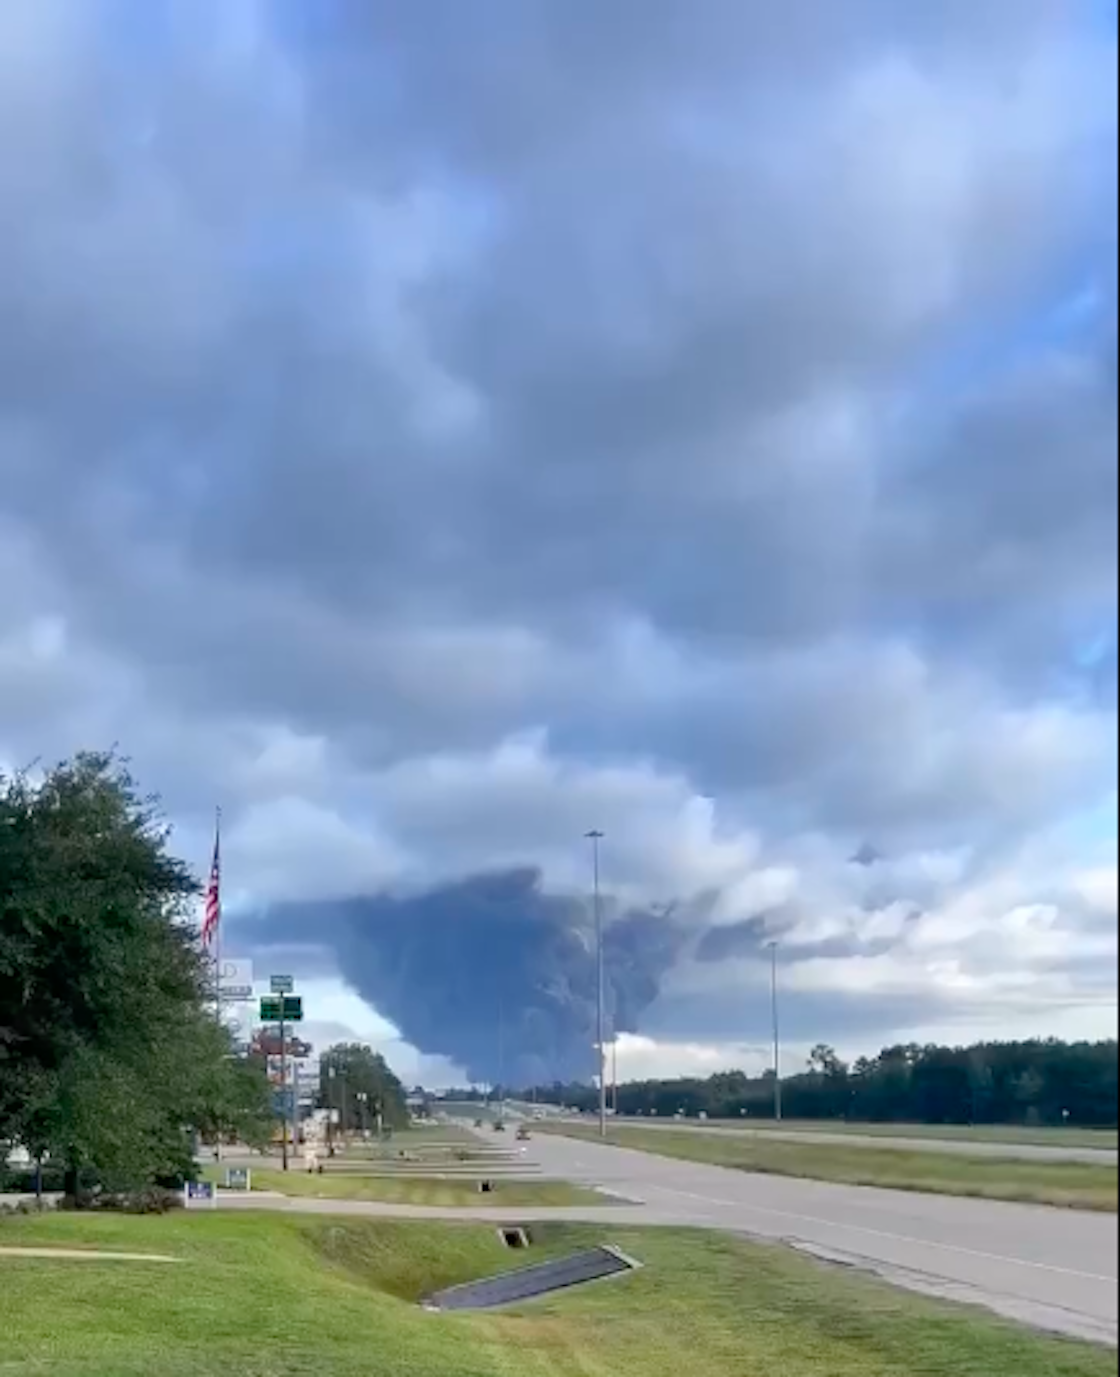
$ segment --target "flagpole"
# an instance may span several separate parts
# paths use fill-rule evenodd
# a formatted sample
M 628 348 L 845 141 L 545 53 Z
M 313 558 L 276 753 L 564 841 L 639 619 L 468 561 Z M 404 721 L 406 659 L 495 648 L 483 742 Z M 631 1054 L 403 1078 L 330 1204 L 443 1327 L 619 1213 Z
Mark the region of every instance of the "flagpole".
M 215 963 L 214 976 L 216 1015 L 217 1021 L 221 1023 L 221 979 L 222 971 L 221 944 L 222 940 L 221 927 L 222 927 L 220 910 L 215 930 L 214 949 L 214 959 Z M 221 810 L 220 806 L 215 809 L 215 855 L 219 854 L 221 817 Z
M 214 974 L 215 1016 L 217 1024 L 221 1027 L 222 1017 L 221 988 L 222 958 L 221 912 L 219 906 L 218 917 L 214 934 Z M 215 858 L 220 858 L 221 807 L 217 806 L 215 810 L 215 837 L 214 852 Z M 219 1123 L 217 1130 L 215 1153 L 215 1162 L 220 1163 L 222 1159 L 222 1148 L 221 1127 Z

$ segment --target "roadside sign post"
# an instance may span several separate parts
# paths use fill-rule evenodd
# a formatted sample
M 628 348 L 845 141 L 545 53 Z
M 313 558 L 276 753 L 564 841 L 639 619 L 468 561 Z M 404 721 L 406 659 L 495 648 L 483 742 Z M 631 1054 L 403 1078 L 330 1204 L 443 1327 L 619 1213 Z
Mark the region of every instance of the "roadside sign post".
M 286 1095 L 287 1089 L 287 1051 L 284 1012 L 285 997 L 281 994 L 280 1001 L 280 1012 L 279 1031 L 281 1051 L 281 1081 L 282 1095 Z M 283 1112 L 281 1117 L 282 1127 L 282 1170 L 286 1173 L 289 1169 L 288 1132 L 288 1112 Z M 282 1100 L 282 1108 L 286 1111 L 287 1105 Z
M 302 1021 L 302 997 L 291 993 L 295 982 L 289 975 L 273 975 L 270 980 L 270 994 L 260 998 L 260 1018 L 263 1023 L 279 1023 L 282 1097 L 281 1104 L 282 1134 L 281 1132 L 282 1171 L 289 1171 L 289 1129 L 292 1136 L 291 1147 L 294 1152 L 298 1143 L 298 1098 L 293 1092 L 289 1108 L 288 1093 L 288 1050 L 287 1027 L 289 1023 Z
M 251 1187 L 251 1172 L 249 1167 L 227 1167 L 226 1176 L 226 1189 L 240 1191 L 249 1191 Z
M 216 1191 L 213 1183 L 200 1181 L 186 1182 L 184 1189 L 184 1208 L 216 1208 Z

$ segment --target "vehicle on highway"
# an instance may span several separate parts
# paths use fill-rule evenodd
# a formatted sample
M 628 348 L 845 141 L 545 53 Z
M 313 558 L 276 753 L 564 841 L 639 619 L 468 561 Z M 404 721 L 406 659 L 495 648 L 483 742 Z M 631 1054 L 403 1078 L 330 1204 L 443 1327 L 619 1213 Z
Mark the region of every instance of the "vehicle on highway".
M 526 1141 L 530 1139 L 530 1131 L 524 1124 L 517 1129 L 516 1136 L 517 1140 L 522 1141 Z

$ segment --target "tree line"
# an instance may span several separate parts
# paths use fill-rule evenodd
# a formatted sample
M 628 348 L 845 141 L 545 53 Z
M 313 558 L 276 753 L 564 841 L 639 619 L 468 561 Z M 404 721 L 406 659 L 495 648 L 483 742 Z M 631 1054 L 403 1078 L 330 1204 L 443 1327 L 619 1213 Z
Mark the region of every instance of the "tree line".
M 1116 1040 L 1068 1042 L 1052 1039 L 983 1042 L 963 1047 L 909 1044 L 886 1047 L 877 1055 L 846 1063 L 826 1044 L 815 1046 L 805 1068 L 781 1081 L 782 1112 L 788 1118 L 879 1123 L 1116 1127 L 1118 1120 L 1118 1046 Z M 733 1069 L 704 1079 L 688 1078 L 628 1082 L 617 1086 L 617 1112 L 622 1115 L 696 1116 L 702 1113 L 711 1118 L 771 1117 L 775 1111 L 774 1072 L 753 1079 Z M 598 1092 L 592 1085 L 555 1083 L 509 1093 L 517 1098 L 593 1111 L 598 1102 Z
M 0 1175 L 10 1146 L 21 1146 L 75 1198 L 90 1187 L 119 1192 L 194 1176 L 196 1138 L 223 1135 L 261 1144 L 272 1134 L 272 1110 L 266 1072 L 260 1063 L 238 1056 L 210 1001 L 209 964 L 200 951 L 191 909 L 199 888 L 189 869 L 169 851 L 169 832 L 154 798 L 141 795 L 124 762 L 112 754 L 86 753 L 37 777 L 0 775 Z

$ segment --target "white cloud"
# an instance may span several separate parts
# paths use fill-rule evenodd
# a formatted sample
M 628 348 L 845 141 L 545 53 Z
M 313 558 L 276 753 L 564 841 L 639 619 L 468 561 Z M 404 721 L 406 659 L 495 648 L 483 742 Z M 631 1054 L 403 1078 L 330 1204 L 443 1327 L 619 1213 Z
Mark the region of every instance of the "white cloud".
M 501 868 L 536 867 L 578 941 L 555 940 L 555 961 L 586 946 L 581 898 L 591 885 L 586 829 L 603 829 L 603 886 L 618 909 L 651 908 L 628 972 L 634 1001 L 659 1022 L 627 1055 L 686 1066 L 735 1048 L 743 995 L 765 991 L 759 924 L 782 935 L 787 992 L 812 1026 L 873 1041 L 911 1024 L 951 1031 L 987 1016 L 1110 1030 L 1116 907 L 1115 849 L 1074 824 L 1116 790 L 1115 647 L 1081 665 L 1076 650 L 1116 621 L 1115 318 L 1099 285 L 1114 279 L 1115 38 L 1036 5 L 958 6 L 932 23 L 918 6 L 807 4 L 812 23 L 773 25 L 757 5 L 715 0 L 703 26 L 681 7 L 498 5 L 489 19 L 432 21 L 391 0 L 390 49 L 361 6 L 334 7 L 315 44 L 279 31 L 269 5 L 196 0 L 134 40 L 105 4 L 0 6 L 0 323 L 0 549 L 0 759 L 16 765 L 118 741 L 177 822 L 176 845 L 204 872 L 215 804 L 224 807 L 227 912 L 418 889 Z M 297 953 L 338 1023 L 397 1037 L 330 974 L 334 954 L 321 942 Z M 585 974 L 573 960 L 541 983 L 583 1007 Z

